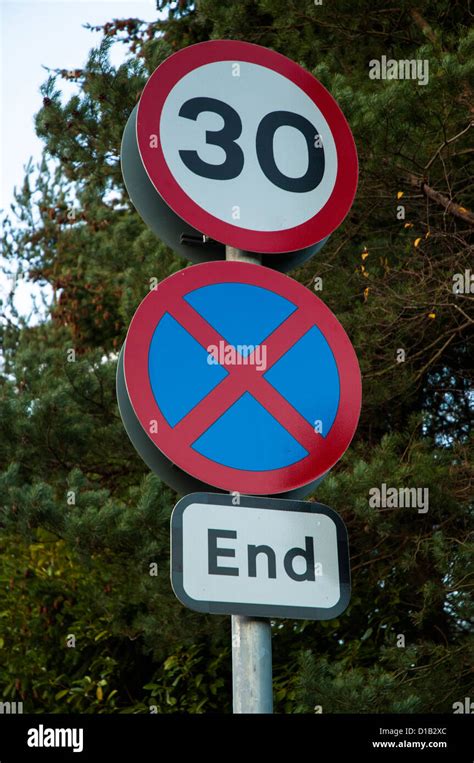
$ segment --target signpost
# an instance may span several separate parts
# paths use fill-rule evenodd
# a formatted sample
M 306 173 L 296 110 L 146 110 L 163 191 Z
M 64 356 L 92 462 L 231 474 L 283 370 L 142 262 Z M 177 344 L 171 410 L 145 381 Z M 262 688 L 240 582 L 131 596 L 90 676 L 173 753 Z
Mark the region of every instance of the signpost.
M 168 277 L 147 295 L 134 314 L 118 364 L 117 395 L 125 430 L 147 464 L 178 492 L 193 491 L 176 505 L 171 521 L 172 585 L 179 600 L 196 611 L 231 614 L 234 712 L 272 712 L 270 617 L 329 619 L 342 613 L 350 600 L 350 579 L 347 534 L 341 518 L 327 506 L 295 500 L 309 494 L 344 453 L 357 427 L 361 402 L 360 372 L 354 349 L 336 317 L 314 293 L 281 273 L 316 253 L 350 210 L 357 184 L 357 154 L 349 126 L 334 99 L 313 76 L 281 54 L 245 42 L 213 40 L 178 51 L 160 65 L 148 81 L 126 127 L 122 145 L 122 171 L 132 199 L 145 221 L 167 244 L 199 264 Z M 207 493 L 208 486 L 228 494 Z
M 233 693 L 233 710 L 234 714 L 249 713 L 273 713 L 272 652 L 272 643 L 271 622 L 267 619 L 236 615 L 231 616 L 232 679 Z M 237 248 L 226 246 L 226 259 L 230 261 L 245 261 L 251 264 L 259 264 L 258 256 L 246 254 Z M 297 495 L 299 491 L 293 491 L 292 495 Z

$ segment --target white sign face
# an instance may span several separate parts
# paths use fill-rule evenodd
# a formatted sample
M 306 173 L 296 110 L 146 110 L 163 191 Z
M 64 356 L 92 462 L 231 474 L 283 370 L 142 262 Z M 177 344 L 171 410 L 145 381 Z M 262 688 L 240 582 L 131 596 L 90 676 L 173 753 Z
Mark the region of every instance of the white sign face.
M 257 231 L 279 231 L 303 224 L 315 216 L 327 202 L 333 190 L 337 174 L 337 154 L 334 140 L 326 120 L 317 106 L 296 84 L 275 71 L 253 63 L 224 61 L 205 65 L 190 72 L 177 83 L 166 99 L 161 116 L 160 135 L 164 156 L 170 170 L 181 187 L 196 204 L 218 219 L 242 228 Z M 236 175 L 218 183 L 214 175 L 217 167 L 223 164 L 233 146 L 233 163 L 228 161 L 229 172 Z M 179 118 L 187 104 L 197 103 L 196 94 L 203 94 L 197 118 Z M 232 141 L 239 131 L 238 142 Z M 211 168 L 205 176 L 206 164 Z M 272 111 L 271 104 L 279 105 Z
M 350 595 L 347 534 L 341 518 L 329 508 L 318 504 L 287 500 L 238 496 L 239 505 L 233 495 L 193 494 L 182 499 L 175 508 L 172 518 L 172 584 L 177 597 L 189 608 L 204 612 L 309 619 L 332 619 L 347 607 Z

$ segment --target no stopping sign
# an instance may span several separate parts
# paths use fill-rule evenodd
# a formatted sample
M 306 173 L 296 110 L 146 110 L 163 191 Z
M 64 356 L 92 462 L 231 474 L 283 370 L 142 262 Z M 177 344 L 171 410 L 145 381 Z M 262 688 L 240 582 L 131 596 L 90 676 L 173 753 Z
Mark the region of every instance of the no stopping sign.
M 346 450 L 356 429 L 361 405 L 361 383 L 358 363 L 352 344 L 335 316 L 312 292 L 286 276 L 260 266 L 238 262 L 215 262 L 192 266 L 173 274 L 147 295 L 135 313 L 127 335 L 123 357 L 124 409 L 129 402 L 136 419 L 129 428 L 134 444 L 165 481 L 169 481 L 169 470 L 162 458 L 154 459 L 152 446 L 167 460 L 199 482 L 222 490 L 261 495 L 288 494 L 313 482 L 328 472 Z
M 284 56 L 257 45 L 234 41 L 211 41 L 186 48 L 168 58 L 151 76 L 141 96 L 137 118 L 137 142 L 143 164 L 152 183 L 169 207 L 185 221 L 215 240 L 250 251 L 273 253 L 294 251 L 312 245 L 328 236 L 341 223 L 351 206 L 357 185 L 357 155 L 351 131 L 337 103 L 323 86 L 308 72 Z

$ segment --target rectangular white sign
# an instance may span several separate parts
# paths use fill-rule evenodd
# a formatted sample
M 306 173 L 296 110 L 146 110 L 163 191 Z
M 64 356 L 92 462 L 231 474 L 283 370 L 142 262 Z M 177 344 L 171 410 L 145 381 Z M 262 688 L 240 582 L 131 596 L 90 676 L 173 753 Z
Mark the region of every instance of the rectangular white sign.
M 171 523 L 172 557 L 171 579 L 174 592 L 183 604 L 194 610 L 213 613 L 323 620 L 335 618 L 347 607 L 350 596 L 350 583 L 347 532 L 341 518 L 331 509 L 321 504 L 269 498 L 203 493 L 196 493 L 181 499 L 173 511 Z

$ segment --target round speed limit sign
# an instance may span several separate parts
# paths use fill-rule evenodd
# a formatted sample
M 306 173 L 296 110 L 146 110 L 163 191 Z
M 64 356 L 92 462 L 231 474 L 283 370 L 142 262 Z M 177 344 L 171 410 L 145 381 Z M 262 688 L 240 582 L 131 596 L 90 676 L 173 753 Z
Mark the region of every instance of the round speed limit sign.
M 290 252 L 310 246 L 331 234 L 343 220 L 350 208 L 356 191 L 358 169 L 356 149 L 350 129 L 336 101 L 312 75 L 288 58 L 260 46 L 238 41 L 210 41 L 185 48 L 165 60 L 148 80 L 140 99 L 137 118 L 137 143 L 142 161 L 151 182 L 169 207 L 186 222 L 213 239 L 244 250 L 266 253 Z

